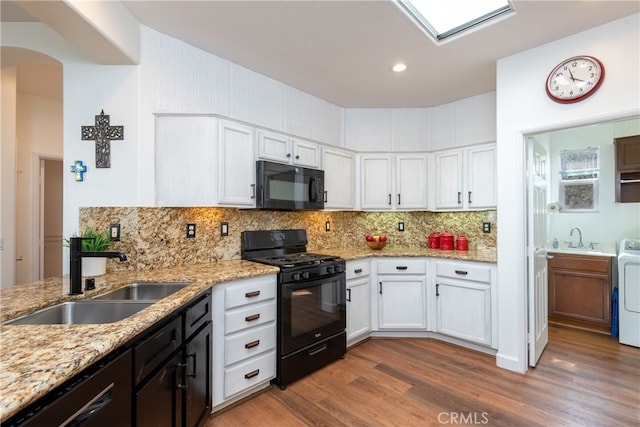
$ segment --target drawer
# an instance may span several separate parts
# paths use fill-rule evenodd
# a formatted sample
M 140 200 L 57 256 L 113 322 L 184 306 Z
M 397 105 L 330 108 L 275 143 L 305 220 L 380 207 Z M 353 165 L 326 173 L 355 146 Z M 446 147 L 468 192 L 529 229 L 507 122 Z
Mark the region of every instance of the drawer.
M 480 282 L 491 283 L 491 267 L 487 266 L 452 263 L 438 262 L 436 264 L 436 275 L 439 276 Z
M 267 325 L 251 329 L 237 333 L 225 338 L 225 366 L 229 366 L 233 364 L 249 358 L 258 354 L 271 350 L 275 348 L 276 333 L 275 322 Z
M 225 370 L 224 379 L 224 399 L 229 398 L 236 394 L 253 386 L 272 379 L 275 377 L 276 363 L 276 358 L 275 351 L 257 357 L 232 368 Z
M 369 276 L 370 274 L 370 263 L 367 261 L 361 261 L 363 262 L 357 261 L 359 262 L 347 262 L 346 267 L 346 278 L 347 280 L 355 278 Z
M 275 320 L 276 305 L 274 299 L 273 301 L 259 304 L 254 304 L 249 306 L 236 309 L 225 312 L 225 335 L 252 327 L 261 325 Z
M 182 317 L 178 317 L 173 320 L 136 346 L 134 348 L 134 357 L 135 367 L 134 371 L 135 377 L 135 384 L 137 384 L 142 380 L 164 361 L 168 357 L 182 345 Z
M 225 289 L 225 309 L 229 309 L 267 300 L 275 298 L 276 289 L 274 277 L 270 277 L 269 279 L 259 280 L 252 280 L 245 283 L 230 286 Z
M 389 260 L 384 260 L 382 261 L 377 261 L 377 266 L 378 274 L 426 274 L 427 267 L 425 261 L 411 260 L 403 260 L 401 261 L 397 260 L 393 261 Z
M 212 316 L 211 309 L 212 300 L 211 293 L 207 291 L 196 299 L 186 310 L 185 319 L 185 339 L 187 339 L 202 326 L 206 323 L 211 320 Z

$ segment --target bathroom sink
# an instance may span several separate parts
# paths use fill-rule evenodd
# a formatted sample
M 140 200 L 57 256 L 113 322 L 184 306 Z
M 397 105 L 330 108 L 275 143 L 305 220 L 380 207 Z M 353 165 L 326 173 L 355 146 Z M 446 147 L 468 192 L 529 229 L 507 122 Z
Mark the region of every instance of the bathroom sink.
M 151 305 L 153 302 L 113 301 L 93 301 L 77 301 L 61 303 L 35 312 L 3 323 L 5 325 L 40 324 L 100 324 L 117 322 L 126 318 Z
M 191 284 L 190 282 L 143 282 L 139 283 L 134 283 L 121 288 L 103 295 L 92 298 L 95 300 L 147 300 L 154 301 L 159 300 L 168 296 Z

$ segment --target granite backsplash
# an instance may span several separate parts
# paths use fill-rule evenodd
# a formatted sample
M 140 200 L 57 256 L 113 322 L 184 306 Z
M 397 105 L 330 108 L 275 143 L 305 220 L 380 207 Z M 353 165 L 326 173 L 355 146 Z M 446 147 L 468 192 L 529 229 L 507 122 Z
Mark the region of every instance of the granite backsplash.
M 79 232 L 88 228 L 107 230 L 112 223 L 119 223 L 121 227 L 121 240 L 114 243 L 110 250 L 123 251 L 130 261 L 122 263 L 109 259 L 108 270 L 115 271 L 169 267 L 188 265 L 240 258 L 240 233 L 245 230 L 257 230 L 302 228 L 308 230 L 308 251 L 341 247 L 354 247 L 365 246 L 364 237 L 366 233 L 385 234 L 389 237 L 388 246 L 415 248 L 427 247 L 427 236 L 433 232 L 451 231 L 456 236 L 461 234 L 469 238 L 469 249 L 495 248 L 497 234 L 496 211 L 459 212 L 388 212 L 314 211 L 281 212 L 277 211 L 246 210 L 233 208 L 167 208 L 145 207 L 89 207 L 80 209 Z M 186 223 L 196 223 L 196 238 L 186 238 Z M 220 231 L 220 222 L 228 223 L 230 235 L 222 237 Z M 491 222 L 491 233 L 482 233 L 482 222 Z M 404 222 L 405 232 L 398 231 L 398 222 Z M 327 220 L 330 224 L 330 231 L 324 230 Z

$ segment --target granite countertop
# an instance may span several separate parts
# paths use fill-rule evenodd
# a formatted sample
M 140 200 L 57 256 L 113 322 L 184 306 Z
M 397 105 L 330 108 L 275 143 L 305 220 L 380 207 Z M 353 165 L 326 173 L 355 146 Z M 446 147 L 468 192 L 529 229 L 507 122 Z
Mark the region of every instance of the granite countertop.
M 143 271 L 133 271 L 109 273 L 96 279 L 96 289 L 77 296 L 68 296 L 68 276 L 54 278 L 0 290 L 0 320 L 5 321 L 61 302 L 91 298 L 131 283 L 150 281 L 179 282 L 192 282 L 192 284 L 119 322 L 93 325 L 0 325 L 0 423 L 111 352 L 117 349 L 207 288 L 219 283 L 277 273 L 279 268 L 241 260 L 228 260 L 214 263 Z M 421 248 L 396 248 L 389 245 L 381 250 L 372 250 L 366 247 L 358 248 L 334 248 L 309 252 L 323 253 L 339 256 L 346 260 L 353 260 L 374 257 L 430 257 L 496 263 L 496 249 L 461 251 L 449 251 Z
M 131 283 L 149 281 L 186 281 L 192 284 L 119 322 L 93 325 L 0 325 L 0 423 L 106 355 L 120 347 L 207 288 L 222 282 L 277 273 L 278 268 L 241 260 L 232 260 L 205 264 L 145 271 L 109 273 L 97 279 L 96 289 L 79 296 L 67 296 L 64 290 L 68 288 L 68 278 L 60 277 L 0 290 L 0 311 L 2 320 L 10 319 L 60 302 L 94 297 Z

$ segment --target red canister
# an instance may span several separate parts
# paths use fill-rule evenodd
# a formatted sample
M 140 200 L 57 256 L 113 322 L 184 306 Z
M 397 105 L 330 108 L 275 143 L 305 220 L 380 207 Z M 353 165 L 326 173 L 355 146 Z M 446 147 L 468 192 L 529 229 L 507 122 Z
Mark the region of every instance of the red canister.
M 454 236 L 452 233 L 445 231 L 440 234 L 440 249 L 445 250 L 453 250 L 454 248 Z
M 465 236 L 459 235 L 456 241 L 456 249 L 459 251 L 468 251 L 468 240 Z
M 438 233 L 434 232 L 428 236 L 428 248 L 433 249 L 438 249 L 440 246 L 440 236 Z

